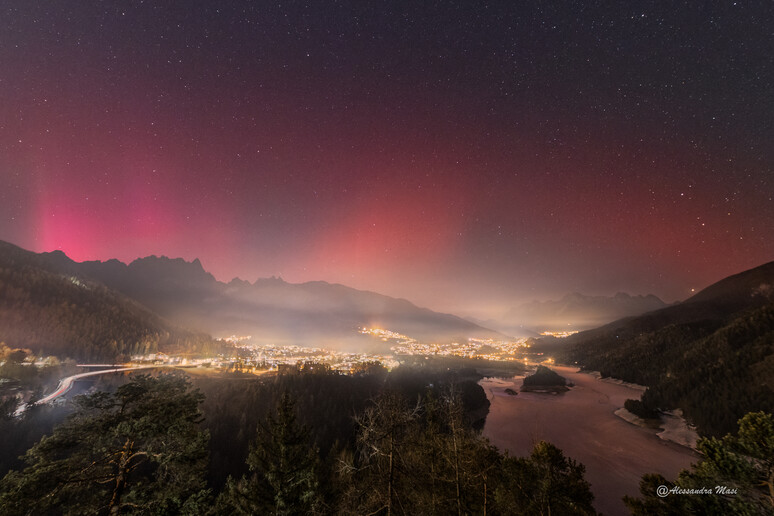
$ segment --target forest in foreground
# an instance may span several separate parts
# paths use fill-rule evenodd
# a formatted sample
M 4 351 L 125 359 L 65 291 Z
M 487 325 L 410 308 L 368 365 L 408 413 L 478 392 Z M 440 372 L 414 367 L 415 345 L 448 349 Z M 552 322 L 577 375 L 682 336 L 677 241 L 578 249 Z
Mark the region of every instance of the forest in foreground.
M 548 514 L 595 514 L 590 486 L 583 477 L 584 468 L 550 443 L 538 442 L 529 457 L 511 457 L 498 451 L 477 433 L 489 404 L 480 386 L 459 372 L 400 368 L 391 372 L 375 367 L 363 374 L 352 376 L 318 373 L 255 379 L 190 378 L 183 374 L 133 375 L 100 386 L 102 390 L 73 398 L 71 412 L 25 453 L 24 464 L 15 464 L 0 482 L 0 514 Z M 634 514 L 718 510 L 726 514 L 757 514 L 772 508 L 765 484 L 772 470 L 774 422 L 769 414 L 746 415 L 738 435 L 700 441 L 704 460 L 674 483 L 651 474 L 642 479 L 643 497 L 625 501 Z M 738 490 L 734 496 L 656 498 L 655 485 L 687 486 L 713 482 Z M 40 406 L 18 419 L 3 413 L 2 433 L 29 431 L 48 416 Z M 684 506 L 691 501 L 715 506 Z

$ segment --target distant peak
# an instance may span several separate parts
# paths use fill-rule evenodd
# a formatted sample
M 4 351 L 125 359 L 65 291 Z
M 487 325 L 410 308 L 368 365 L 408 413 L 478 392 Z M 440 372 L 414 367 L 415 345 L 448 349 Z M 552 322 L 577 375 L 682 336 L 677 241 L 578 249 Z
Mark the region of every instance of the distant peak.
M 158 256 L 154 254 L 148 256 L 135 259 L 130 265 L 137 264 L 167 263 L 179 265 L 192 265 L 197 268 L 204 269 L 199 259 L 197 258 L 190 262 L 180 257 L 176 258 L 171 258 L 164 255 Z
M 286 284 L 286 283 L 281 276 L 275 276 L 273 275 L 267 278 L 258 278 L 254 283 L 254 285 L 259 286 L 259 285 Z
M 242 279 L 238 277 L 234 277 L 228 284 L 230 286 L 248 286 L 251 284 L 247 281 L 243 280 Z
M 41 256 L 46 256 L 51 263 L 56 263 L 60 265 L 72 263 L 74 262 L 61 250 L 58 249 L 50 252 L 41 253 Z
M 150 274 L 168 276 L 194 278 L 208 278 L 215 279 L 203 267 L 198 258 L 190 262 L 187 261 L 182 258 L 169 258 L 165 256 L 161 256 L 151 255 L 151 256 L 135 259 L 128 268 Z
M 167 257 L 160 257 L 156 255 L 149 255 L 149 256 L 137 258 L 130 263 L 130 266 L 138 264 L 148 263 L 152 263 L 160 261 Z

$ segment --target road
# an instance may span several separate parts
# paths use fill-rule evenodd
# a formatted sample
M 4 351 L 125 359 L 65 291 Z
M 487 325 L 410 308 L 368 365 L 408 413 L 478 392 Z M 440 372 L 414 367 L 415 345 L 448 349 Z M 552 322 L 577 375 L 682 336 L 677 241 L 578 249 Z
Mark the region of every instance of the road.
M 79 379 L 87 377 L 119 372 L 130 371 L 163 367 L 170 367 L 172 366 L 155 365 L 151 366 L 138 366 L 122 367 L 82 373 L 63 378 L 59 383 L 55 391 L 35 403 L 37 405 L 48 403 L 65 394 L 71 389 L 73 382 Z M 84 365 L 79 365 L 79 367 L 101 367 L 101 365 L 93 365 L 88 364 Z

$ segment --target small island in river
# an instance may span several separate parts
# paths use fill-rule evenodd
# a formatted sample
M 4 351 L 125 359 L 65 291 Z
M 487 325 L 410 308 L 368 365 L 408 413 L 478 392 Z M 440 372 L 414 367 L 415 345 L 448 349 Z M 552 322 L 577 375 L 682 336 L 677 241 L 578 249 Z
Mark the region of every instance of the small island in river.
M 549 393 L 555 394 L 568 391 L 566 379 L 547 367 L 539 365 L 534 374 L 527 376 L 524 380 L 520 390 L 524 392 Z

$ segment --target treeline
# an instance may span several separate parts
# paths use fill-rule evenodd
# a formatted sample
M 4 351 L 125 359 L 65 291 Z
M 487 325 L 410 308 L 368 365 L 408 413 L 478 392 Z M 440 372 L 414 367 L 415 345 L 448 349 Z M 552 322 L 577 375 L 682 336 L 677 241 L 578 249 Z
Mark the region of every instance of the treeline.
M 232 378 L 193 378 L 194 385 L 206 395 L 201 409 L 205 417 L 203 426 L 212 436 L 210 451 L 211 460 L 208 479 L 211 486 L 219 490 L 229 475 L 239 477 L 248 471 L 244 459 L 260 422 L 265 420 L 283 394 L 287 393 L 297 401 L 299 423 L 309 427 L 311 439 L 323 462 L 331 469 L 339 453 L 355 445 L 356 427 L 354 416 L 363 412 L 371 399 L 386 391 L 394 392 L 409 400 L 416 400 L 430 393 L 438 397 L 443 390 L 453 384 L 461 401 L 465 422 L 472 428 L 481 428 L 490 405 L 486 395 L 469 371 L 463 373 L 436 368 L 418 368 L 402 366 L 388 373 L 384 368 L 366 368 L 363 374 L 348 375 L 318 373 L 282 375 L 266 379 L 256 379 L 251 375 L 236 375 Z
M 293 399 L 287 395 L 283 396 L 276 410 L 260 428 L 247 459 L 251 472 L 237 480 L 231 478 L 217 500 L 217 513 L 237 514 L 594 514 L 589 484 L 583 480 L 584 467 L 565 457 L 556 447 L 544 442 L 538 443 L 529 458 L 513 458 L 504 456 L 465 424 L 461 400 L 450 390 L 440 398 L 430 395 L 412 401 L 394 392 L 384 392 L 374 399 L 356 419 L 357 439 L 355 445 L 340 452 L 331 470 L 322 464 L 309 446 L 308 429 L 298 424 Z
M 76 398 L 73 415 L 25 454 L 26 469 L 9 472 L 0 483 L 0 514 L 78 513 L 109 514 L 145 512 L 172 514 L 503 514 L 594 514 L 591 493 L 580 466 L 548 443 L 540 443 L 529 458 L 504 457 L 472 427 L 488 404 L 481 388 L 473 382 L 460 381 L 451 373 L 422 379 L 423 371 L 404 370 L 399 374 L 365 374 L 353 377 L 328 374 L 282 376 L 267 380 L 197 380 L 209 399 L 180 375 L 135 376 L 112 393 L 102 392 Z M 209 475 L 206 458 L 210 455 Z
M 194 333 L 176 328 L 135 302 L 97 283 L 54 273 L 31 264 L 16 261 L 8 264 L 0 263 L 0 340 L 13 347 L 30 349 L 37 352 L 89 361 L 120 361 L 132 355 L 162 351 L 173 352 L 178 351 L 206 353 L 216 351 L 220 345 L 207 335 Z
M 9 472 L 0 482 L 0 513 L 6 515 L 55 514 L 354 514 L 501 514 L 516 515 L 561 514 L 594 514 L 589 484 L 583 478 L 584 468 L 549 443 L 538 442 L 529 457 L 516 458 L 501 454 L 471 428 L 461 396 L 452 384 L 414 398 L 391 389 L 382 389 L 352 417 L 353 440 L 328 451 L 329 460 L 324 459 L 311 427 L 303 423 L 303 401 L 284 391 L 258 423 L 241 460 L 247 464 L 244 474 L 230 475 L 224 487 L 208 486 L 206 479 L 208 447 L 216 439 L 203 428 L 200 407 L 204 395 L 181 374 L 137 375 L 111 393 L 102 391 L 74 398 L 74 413 L 25 454 L 26 468 Z M 699 450 L 704 456 L 691 470 L 682 472 L 674 483 L 658 475 L 645 475 L 641 484 L 642 498 L 624 498 L 633 514 L 767 514 L 774 509 L 771 474 L 774 469 L 774 417 L 761 412 L 746 415 L 739 423 L 738 435 L 699 440 Z M 707 489 L 722 490 L 709 495 L 677 495 L 683 490 Z M 676 494 L 665 498 L 659 488 Z
M 459 371 L 439 367 L 445 363 L 420 367 L 399 367 L 388 374 L 386 369 L 375 363 L 365 365 L 357 375 L 342 375 L 334 372 L 276 376 L 258 379 L 254 375 L 233 373 L 224 377 L 192 377 L 193 384 L 206 395 L 201 407 L 204 418 L 200 426 L 212 436 L 209 446 L 210 460 L 206 475 L 208 485 L 217 491 L 223 487 L 228 476 L 239 477 L 247 472 L 245 458 L 259 425 L 273 409 L 283 393 L 288 393 L 297 400 L 300 422 L 311 429 L 312 444 L 319 450 L 321 459 L 332 467 L 338 453 L 355 444 L 356 427 L 353 417 L 363 411 L 370 400 L 387 388 L 411 400 L 430 392 L 437 392 L 453 383 L 462 401 L 466 420 L 472 427 L 481 428 L 489 405 L 483 390 L 475 383 L 480 376 L 474 369 Z M 0 418 L 0 430 L 6 437 L 0 449 L 0 478 L 10 469 L 21 466 L 18 458 L 36 441 L 51 430 L 53 423 L 63 420 L 65 408 L 53 410 L 48 406 L 31 407 L 21 418 L 12 418 L 19 400 L 8 388 L 7 403 L 2 404 L 7 418 Z M 29 389 L 31 380 L 50 379 L 45 389 L 37 389 L 34 398 L 52 390 L 59 378 L 73 373 L 71 364 L 39 368 L 8 362 L 0 370 L 40 375 L 21 384 Z M 93 388 L 111 393 L 127 381 L 128 373 L 96 377 Z M 0 388 L 0 399 L 4 391 Z
M 643 413 L 680 408 L 703 435 L 718 436 L 734 431 L 737 422 L 745 413 L 757 411 L 774 412 L 774 303 L 734 315 L 729 321 L 716 318 L 667 325 L 656 330 L 644 331 L 632 323 L 609 327 L 577 336 L 559 357 L 567 363 L 579 362 L 586 369 L 599 371 L 604 375 L 648 386 L 642 398 Z

